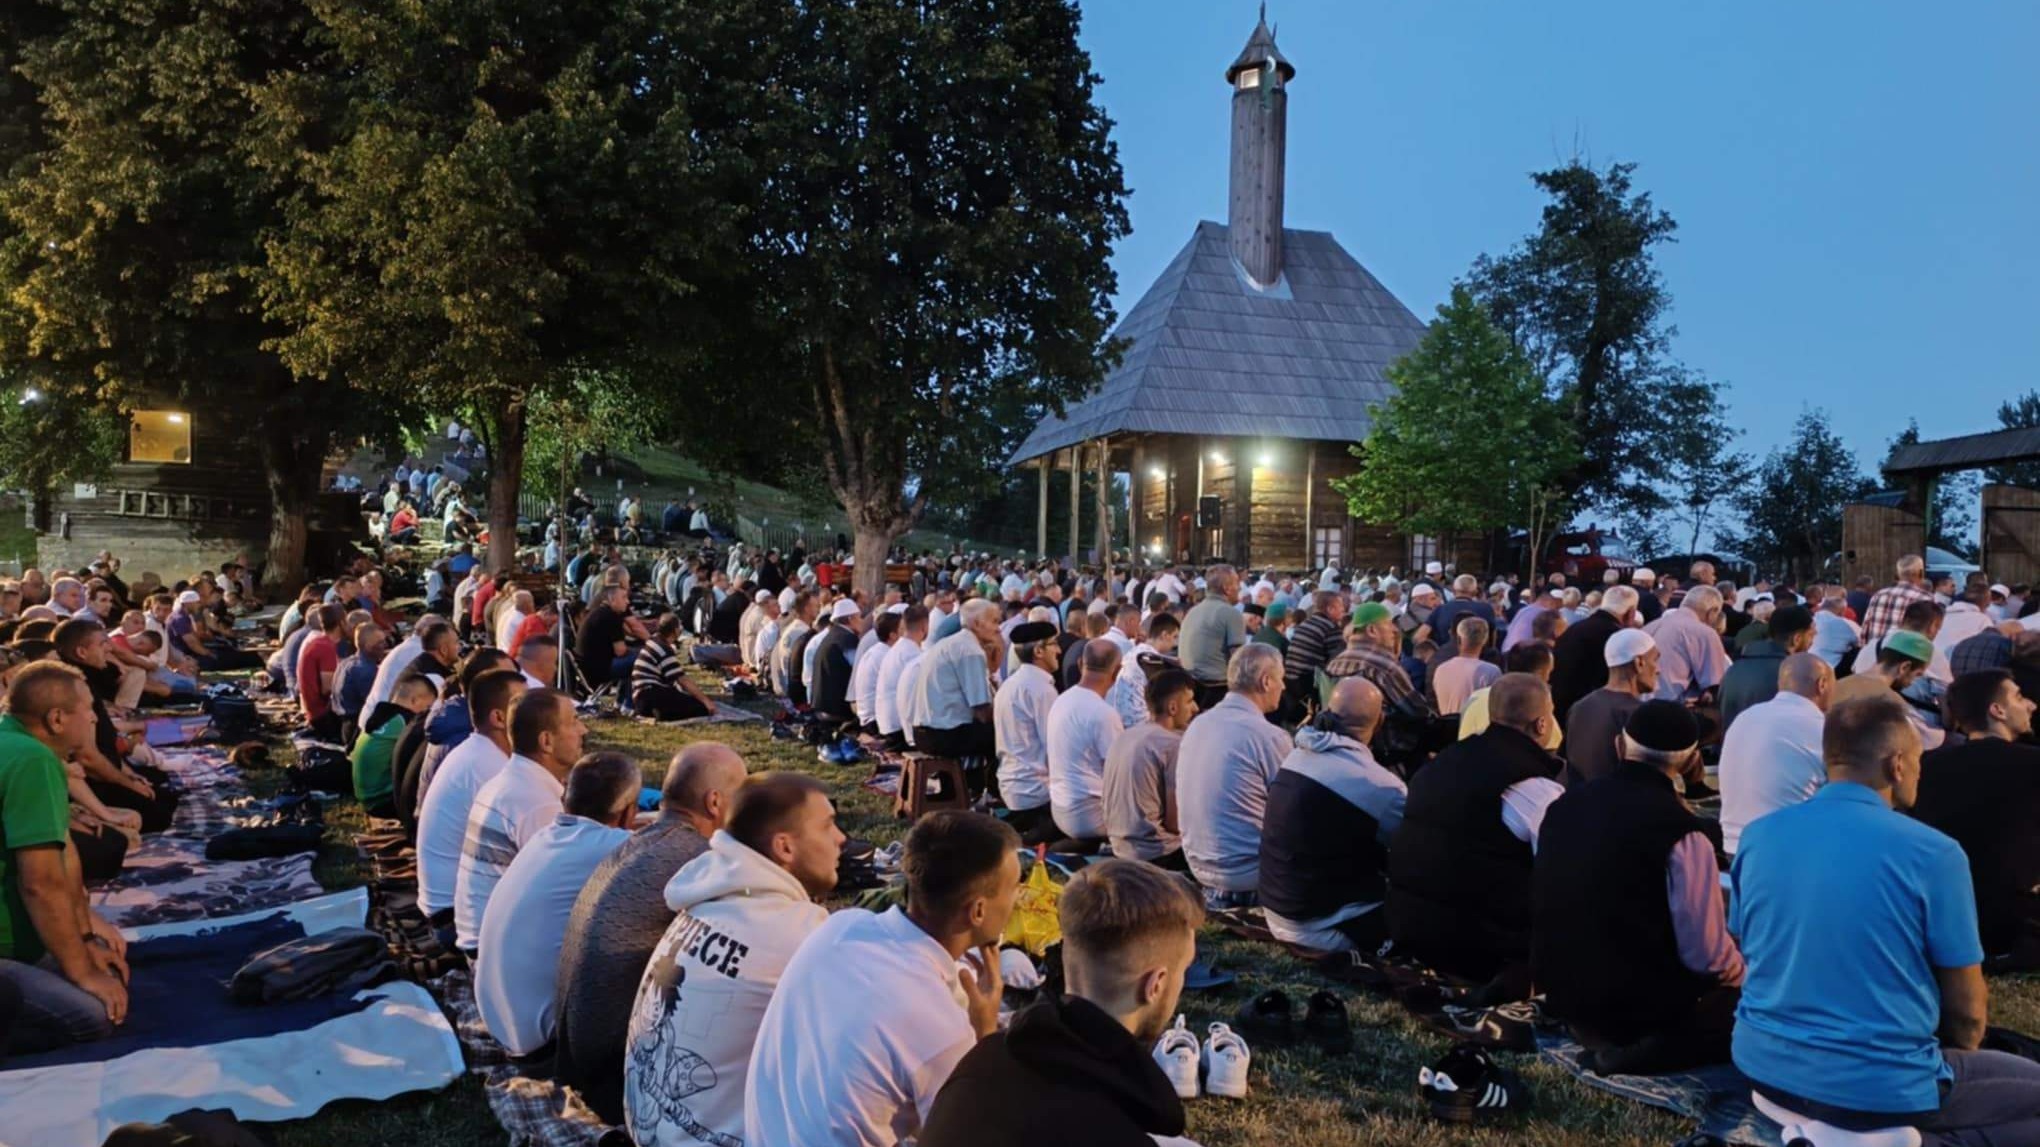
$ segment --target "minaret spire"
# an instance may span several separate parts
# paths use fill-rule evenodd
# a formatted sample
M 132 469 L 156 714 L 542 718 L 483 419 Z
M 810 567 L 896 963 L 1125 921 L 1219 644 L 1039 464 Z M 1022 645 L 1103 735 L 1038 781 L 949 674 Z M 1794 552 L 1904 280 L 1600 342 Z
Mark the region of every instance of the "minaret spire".
M 1296 70 L 1280 53 L 1267 21 L 1264 0 L 1258 22 L 1244 48 L 1225 73 L 1228 84 L 1233 88 L 1228 223 L 1230 252 L 1257 286 L 1272 286 L 1281 279 L 1287 87 Z

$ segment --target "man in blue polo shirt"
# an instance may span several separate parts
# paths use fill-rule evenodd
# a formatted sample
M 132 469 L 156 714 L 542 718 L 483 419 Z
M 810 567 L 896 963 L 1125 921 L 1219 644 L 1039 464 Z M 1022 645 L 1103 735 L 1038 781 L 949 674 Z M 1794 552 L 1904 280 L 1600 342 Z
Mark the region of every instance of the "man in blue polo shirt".
M 1986 1025 L 1987 997 L 1968 862 L 1954 840 L 1893 810 L 1909 808 L 1917 792 L 1922 744 L 1900 701 L 1888 696 L 1845 700 L 1827 712 L 1822 750 L 1830 781 L 1811 799 L 1753 822 L 1744 832 L 1732 868 L 1731 928 L 1740 939 L 1748 968 L 1733 1039 L 1733 1061 L 1766 1098 L 1796 1114 L 1857 1132 L 1912 1125 L 1946 1143 L 1988 1145 L 2040 1141 L 2040 1063 L 1978 1049 Z

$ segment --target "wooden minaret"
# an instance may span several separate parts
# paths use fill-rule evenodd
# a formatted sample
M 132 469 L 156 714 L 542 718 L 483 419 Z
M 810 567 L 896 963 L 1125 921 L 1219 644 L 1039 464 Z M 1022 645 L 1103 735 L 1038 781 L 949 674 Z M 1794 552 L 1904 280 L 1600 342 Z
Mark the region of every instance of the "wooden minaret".
M 1278 51 L 1262 5 L 1260 20 L 1242 51 L 1226 71 L 1226 81 L 1233 88 L 1228 222 L 1230 252 L 1256 286 L 1269 287 L 1280 281 L 1283 264 L 1282 242 L 1286 135 L 1286 87 L 1296 70 Z

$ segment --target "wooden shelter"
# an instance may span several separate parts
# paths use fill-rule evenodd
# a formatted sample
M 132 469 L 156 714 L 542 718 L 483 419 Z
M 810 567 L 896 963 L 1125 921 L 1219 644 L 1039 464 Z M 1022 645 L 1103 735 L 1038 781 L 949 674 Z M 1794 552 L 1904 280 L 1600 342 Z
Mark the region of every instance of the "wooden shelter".
M 1039 424 L 1011 458 L 1012 465 L 1032 464 L 1040 471 L 1039 550 L 1049 550 L 1048 474 L 1052 467 L 1099 473 L 1096 550 L 1130 549 L 1137 563 L 1220 560 L 1255 568 L 1301 569 L 1409 566 L 1457 555 L 1438 552 L 1436 539 L 1408 538 L 1389 525 L 1358 522 L 1328 483 L 1358 466 L 1348 448 L 1369 434 L 1372 407 L 1391 394 L 1386 369 L 1421 340 L 1425 325 L 1329 233 L 1283 227 L 1287 88 L 1296 70 L 1279 52 L 1264 17 L 1224 75 L 1232 91 L 1230 195 L 1227 223 L 1205 221 L 1113 332 L 1126 344 L 1124 355 L 1094 395 Z M 1111 539 L 1105 495 L 1113 472 L 1129 475 L 1131 539 Z M 1071 483 L 1069 554 L 1082 555 L 1082 507 Z
M 2040 462 L 2040 428 L 2016 428 L 1914 443 L 1897 449 L 1881 470 L 1896 489 L 1845 508 L 1840 575 L 1849 580 L 1862 573 L 1878 579 L 1888 578 L 1899 556 L 1922 553 L 1933 526 L 1930 516 L 1937 479 L 1948 473 L 2019 463 Z M 1981 490 L 1981 566 L 1998 580 L 2011 583 L 2040 581 L 2040 491 L 1992 483 Z

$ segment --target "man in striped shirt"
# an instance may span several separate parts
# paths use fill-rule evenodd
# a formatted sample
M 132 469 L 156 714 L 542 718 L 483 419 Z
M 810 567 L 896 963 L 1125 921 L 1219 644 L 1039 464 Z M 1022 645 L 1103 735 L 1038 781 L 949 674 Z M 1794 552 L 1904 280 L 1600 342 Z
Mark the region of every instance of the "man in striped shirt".
M 1314 594 L 1309 616 L 1290 631 L 1285 655 L 1284 675 L 1291 697 L 1306 697 L 1313 690 L 1315 670 L 1323 669 L 1344 646 L 1343 627 L 1347 609 L 1345 595 L 1333 590 L 1320 590 Z
M 643 644 L 633 664 L 630 684 L 633 709 L 640 715 L 660 720 L 681 720 L 713 715 L 717 708 L 686 676 L 674 651 L 680 628 L 679 615 L 668 612 L 659 618 L 653 636 Z

